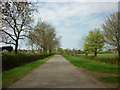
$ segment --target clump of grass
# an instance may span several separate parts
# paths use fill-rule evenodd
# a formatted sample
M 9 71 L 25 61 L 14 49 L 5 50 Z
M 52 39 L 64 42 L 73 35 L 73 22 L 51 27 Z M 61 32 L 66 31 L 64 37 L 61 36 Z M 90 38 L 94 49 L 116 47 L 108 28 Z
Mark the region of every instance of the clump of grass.
M 8 86 L 14 82 L 18 80 L 24 76 L 32 70 L 37 67 L 51 58 L 53 56 L 50 56 L 44 59 L 35 61 L 28 64 L 17 67 L 10 70 L 6 71 L 2 73 L 2 84 L 3 88 L 7 87 Z
M 62 55 L 74 65 L 78 67 L 81 67 L 91 71 L 93 71 L 101 73 L 107 73 L 114 74 L 118 74 L 118 68 L 119 66 L 118 65 L 106 63 L 93 61 L 90 60 L 82 57 L 78 57 L 67 55 Z

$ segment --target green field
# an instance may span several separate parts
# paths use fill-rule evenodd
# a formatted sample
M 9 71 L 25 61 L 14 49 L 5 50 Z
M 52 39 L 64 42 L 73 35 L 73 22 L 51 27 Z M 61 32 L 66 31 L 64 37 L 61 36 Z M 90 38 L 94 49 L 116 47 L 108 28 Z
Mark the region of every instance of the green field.
M 40 65 L 48 60 L 52 57 L 54 56 L 50 56 L 44 59 L 35 61 L 25 65 L 20 66 L 10 70 L 6 71 L 2 73 L 2 83 L 3 87 L 7 87 L 8 86 L 14 82 L 18 80 L 24 76 L 32 70 Z
M 97 54 L 97 57 L 110 58 L 115 58 L 119 56 L 116 54 Z M 88 56 L 94 56 L 94 54 L 88 54 Z M 86 54 L 77 54 L 79 55 L 83 55 L 84 56 Z

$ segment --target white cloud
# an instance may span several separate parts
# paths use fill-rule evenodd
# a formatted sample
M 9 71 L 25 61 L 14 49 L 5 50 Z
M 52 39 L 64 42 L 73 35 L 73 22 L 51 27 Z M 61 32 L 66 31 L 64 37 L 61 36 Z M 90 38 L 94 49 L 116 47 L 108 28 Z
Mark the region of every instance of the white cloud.
M 41 17 L 46 21 L 53 24 L 56 27 L 58 34 L 62 36 L 63 38 L 63 45 L 68 42 L 68 45 L 70 45 L 70 40 L 73 41 L 75 41 L 76 45 L 74 43 L 73 48 L 77 47 L 78 45 L 77 46 L 78 41 L 76 40 L 80 40 L 80 37 L 82 37 L 86 34 L 87 34 L 89 30 L 100 27 L 100 26 L 104 21 L 105 18 L 111 14 L 117 11 L 118 9 L 118 4 L 114 2 L 115 3 L 106 2 L 102 3 L 104 2 L 99 3 L 97 2 L 91 3 L 85 2 L 87 3 L 73 3 L 67 2 L 63 3 L 61 2 L 57 3 L 53 2 L 54 3 L 39 3 L 39 8 L 38 10 L 40 14 L 38 15 Z M 67 46 L 62 46 L 65 47 Z M 67 38 L 68 37 L 70 38 Z M 72 48 L 72 45 L 71 46 Z
M 49 3 L 45 4 L 41 5 L 41 6 L 38 11 L 40 12 L 40 15 L 44 20 L 52 22 L 57 25 L 60 24 L 65 21 L 67 22 L 67 19 L 69 23 L 69 20 L 71 20 L 66 18 L 68 18 L 77 17 L 79 21 L 79 22 L 83 20 L 88 19 L 90 18 L 92 14 L 96 14 L 104 12 L 109 13 L 113 13 L 116 9 L 117 11 L 117 3 L 66 3 L 62 5 L 61 3 Z M 77 20 L 75 21 L 73 21 L 73 23 L 78 22 Z M 84 23 L 83 21 L 82 23 Z

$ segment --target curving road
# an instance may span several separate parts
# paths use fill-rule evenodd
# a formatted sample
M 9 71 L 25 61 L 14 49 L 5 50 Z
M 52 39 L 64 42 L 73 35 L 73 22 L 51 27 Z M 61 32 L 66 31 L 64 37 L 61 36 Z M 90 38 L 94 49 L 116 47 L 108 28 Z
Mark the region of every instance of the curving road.
M 74 66 L 68 61 L 63 57 L 61 55 L 57 55 L 55 56 L 42 65 L 35 69 L 27 75 L 21 79 L 11 85 L 9 88 L 104 88 L 104 86 L 95 81 L 90 79 L 89 77 L 88 79 L 88 74 L 86 77 L 85 73 L 83 73 L 76 69 L 76 67 Z

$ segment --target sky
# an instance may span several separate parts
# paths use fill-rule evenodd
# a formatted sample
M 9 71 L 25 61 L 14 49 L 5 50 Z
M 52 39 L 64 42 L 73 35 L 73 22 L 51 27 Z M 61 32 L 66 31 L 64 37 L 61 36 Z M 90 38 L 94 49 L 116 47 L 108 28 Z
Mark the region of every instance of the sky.
M 56 31 L 58 36 L 61 36 L 61 47 L 65 49 L 83 49 L 83 45 L 85 36 L 87 36 L 87 35 L 90 30 L 94 30 L 96 28 L 100 28 L 101 30 L 101 26 L 104 22 L 106 18 L 117 11 L 118 11 L 118 1 L 120 0 L 100 0 L 102 1 L 96 0 L 76 0 L 72 1 L 74 0 L 39 0 L 41 1 L 37 3 L 37 5 L 38 13 L 35 13 L 34 18 L 36 22 L 42 18 L 42 20 L 51 24 L 55 27 Z M 22 43 L 25 41 L 20 41 L 19 44 L 19 48 L 22 49 L 27 49 L 26 43 Z M 29 0 L 32 1 L 36 1 L 34 0 Z
M 116 2 L 39 2 L 38 5 L 38 10 L 39 14 L 35 16 L 38 21 L 40 17 L 41 17 L 43 21 L 46 21 L 54 26 L 57 32 L 57 34 L 61 36 L 61 47 L 65 49 L 67 48 L 72 49 L 83 49 L 83 45 L 85 36 L 87 36 L 87 35 L 90 30 L 94 30 L 96 28 L 101 28 L 101 25 L 104 23 L 105 19 L 118 10 L 118 3 Z

